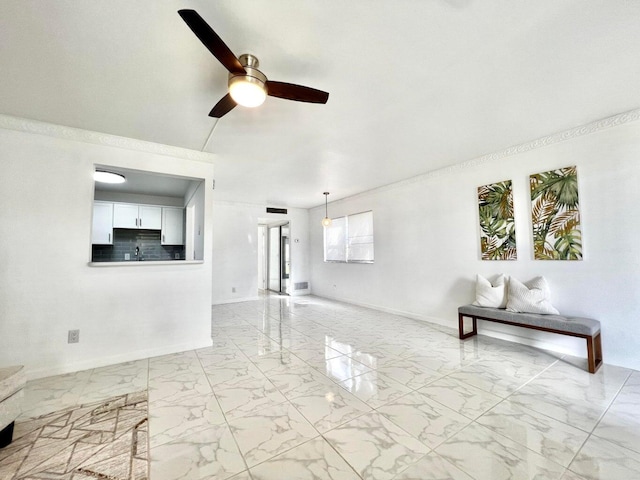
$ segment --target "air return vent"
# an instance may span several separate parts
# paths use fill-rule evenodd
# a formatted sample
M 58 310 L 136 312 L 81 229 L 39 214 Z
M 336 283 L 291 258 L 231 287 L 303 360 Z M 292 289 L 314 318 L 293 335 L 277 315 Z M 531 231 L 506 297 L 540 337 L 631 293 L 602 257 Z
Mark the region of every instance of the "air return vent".
M 287 209 L 283 208 L 266 207 L 266 212 L 269 213 L 283 214 L 287 214 Z
M 294 289 L 297 290 L 304 290 L 308 289 L 308 282 L 300 282 L 298 283 L 294 283 Z

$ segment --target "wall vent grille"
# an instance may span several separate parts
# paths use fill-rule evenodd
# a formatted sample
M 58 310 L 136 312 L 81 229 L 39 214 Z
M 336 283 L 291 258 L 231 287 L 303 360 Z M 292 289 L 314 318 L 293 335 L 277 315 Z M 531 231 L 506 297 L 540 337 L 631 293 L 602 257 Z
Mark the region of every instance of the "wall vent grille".
M 287 209 L 283 208 L 266 207 L 266 212 L 269 213 L 283 214 L 287 214 Z
M 297 290 L 303 290 L 308 289 L 308 282 L 300 282 L 298 283 L 294 283 L 294 289 Z

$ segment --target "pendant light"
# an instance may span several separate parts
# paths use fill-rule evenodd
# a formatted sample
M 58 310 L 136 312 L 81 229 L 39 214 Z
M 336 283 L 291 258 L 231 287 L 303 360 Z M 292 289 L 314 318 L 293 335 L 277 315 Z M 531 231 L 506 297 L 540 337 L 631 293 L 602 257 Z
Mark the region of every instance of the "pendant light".
M 323 192 L 323 195 L 325 195 L 325 216 L 322 221 L 322 225 L 325 227 L 329 227 L 330 226 L 332 222 L 331 218 L 328 217 L 327 208 L 327 200 L 329 193 L 330 192 Z

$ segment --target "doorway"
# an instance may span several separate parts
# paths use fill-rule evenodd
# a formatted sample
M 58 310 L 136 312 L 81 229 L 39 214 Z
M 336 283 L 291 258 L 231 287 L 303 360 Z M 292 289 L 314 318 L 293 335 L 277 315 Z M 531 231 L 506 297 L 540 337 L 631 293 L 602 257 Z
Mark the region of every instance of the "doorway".
M 290 260 L 290 231 L 289 222 L 270 225 L 267 225 L 263 251 L 265 252 L 266 268 L 260 268 L 264 263 L 259 259 L 259 271 L 264 272 L 263 276 L 264 280 L 261 284 L 266 284 L 266 288 L 271 291 L 282 294 L 289 294 L 290 290 L 291 258 Z

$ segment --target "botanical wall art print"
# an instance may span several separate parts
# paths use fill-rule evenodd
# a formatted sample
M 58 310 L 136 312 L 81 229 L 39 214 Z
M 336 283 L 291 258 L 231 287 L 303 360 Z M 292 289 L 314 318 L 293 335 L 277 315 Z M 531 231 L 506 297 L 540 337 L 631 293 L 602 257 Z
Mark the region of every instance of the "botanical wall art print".
M 481 254 L 482 260 L 517 260 L 512 185 L 511 180 L 505 181 L 478 187 L 479 216 L 480 230 Z
M 532 207 L 532 219 L 534 258 L 538 260 L 582 260 L 582 241 L 580 225 L 577 173 L 576 165 L 541 173 L 530 175 L 530 183 Z

